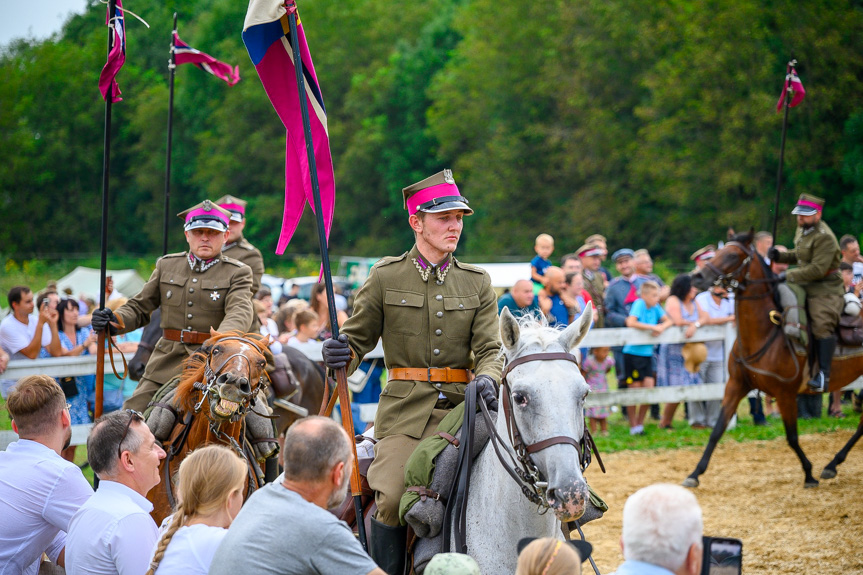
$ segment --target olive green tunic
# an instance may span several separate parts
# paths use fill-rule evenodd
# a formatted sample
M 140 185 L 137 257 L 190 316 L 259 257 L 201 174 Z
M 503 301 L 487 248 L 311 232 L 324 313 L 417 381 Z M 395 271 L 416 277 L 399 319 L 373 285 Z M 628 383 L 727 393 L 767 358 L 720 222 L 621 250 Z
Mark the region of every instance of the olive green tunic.
M 161 329 L 190 330 L 209 333 L 211 327 L 220 332 L 235 330 L 249 332 L 253 314 L 251 298 L 252 270 L 246 265 L 229 257 L 220 256 L 219 261 L 203 272 L 191 270 L 187 252 L 167 254 L 158 260 L 154 271 L 141 291 L 114 313 L 126 324 L 123 333 L 148 325 L 152 311 L 161 307 Z M 157 343 L 133 396 L 123 406 L 143 412 L 157 389 L 179 373 L 181 362 L 198 348 L 198 344 L 191 345 L 160 338 Z
M 585 284 L 585 288 L 592 298 L 594 307 L 597 312 L 595 315 L 595 327 L 600 328 L 604 327 L 605 310 L 604 306 L 605 286 L 603 275 L 598 271 L 595 272 L 584 268 L 583 273 Z
M 824 339 L 834 334 L 837 326 L 843 305 L 844 284 L 838 268 L 841 257 L 841 253 L 836 237 L 826 223 L 822 221 L 808 229 L 798 227 L 795 234 L 793 250 L 779 254 L 779 263 L 797 264 L 799 266 L 787 271 L 787 281 L 797 283 L 806 291 L 813 334 L 816 339 Z
M 355 370 L 364 356 L 382 339 L 386 368 L 456 368 L 473 369 L 476 375 L 487 375 L 499 382 L 502 367 L 496 298 L 488 274 L 480 268 L 462 263 L 451 256 L 437 268 L 429 267 L 426 279 L 418 267 L 421 257 L 415 245 L 411 251 L 400 256 L 384 258 L 373 267 L 367 280 L 355 297 L 353 314 L 343 325 L 341 332 L 347 334 L 353 357 L 347 373 Z M 404 465 L 421 438 L 430 435 L 448 411 L 464 400 L 465 384 L 391 380 L 381 394 L 375 422 L 376 458 L 368 472 L 369 485 L 375 491 L 378 508 L 376 519 L 388 525 L 399 525 L 398 508 L 404 490 Z
M 261 279 L 265 271 L 264 261 L 261 252 L 247 240 L 242 236 L 238 241 L 228 244 L 223 247 L 222 253 L 227 256 L 243 263 L 247 265 L 251 268 L 253 277 L 251 291 L 252 295 L 258 292 L 261 286 Z

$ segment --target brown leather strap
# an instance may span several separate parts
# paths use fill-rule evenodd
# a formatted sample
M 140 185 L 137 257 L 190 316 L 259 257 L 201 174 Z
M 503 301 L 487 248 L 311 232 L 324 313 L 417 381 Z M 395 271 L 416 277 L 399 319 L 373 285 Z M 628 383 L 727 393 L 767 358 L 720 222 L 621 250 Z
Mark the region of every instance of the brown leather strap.
M 406 489 L 406 491 L 411 492 L 415 492 L 419 494 L 423 502 L 428 498 L 445 502 L 445 498 L 443 498 L 440 494 L 429 488 L 422 486 L 411 486 Z
M 396 380 L 411 381 L 441 382 L 450 383 L 469 383 L 470 379 L 470 375 L 469 370 L 464 369 L 448 368 L 393 368 L 388 371 L 388 381 Z
M 565 436 L 555 436 L 526 446 L 527 453 L 532 454 L 542 450 L 553 445 L 560 444 L 568 444 L 573 445 L 576 449 L 580 451 L 579 443 L 574 440 L 573 438 Z
M 186 344 L 194 344 L 198 345 L 202 344 L 212 336 L 209 333 L 186 330 L 163 329 L 163 338 L 171 341 L 180 342 Z
M 448 433 L 443 431 L 441 431 L 435 434 L 447 440 L 451 444 L 457 448 L 461 445 L 460 444 L 459 440 L 455 437 Z

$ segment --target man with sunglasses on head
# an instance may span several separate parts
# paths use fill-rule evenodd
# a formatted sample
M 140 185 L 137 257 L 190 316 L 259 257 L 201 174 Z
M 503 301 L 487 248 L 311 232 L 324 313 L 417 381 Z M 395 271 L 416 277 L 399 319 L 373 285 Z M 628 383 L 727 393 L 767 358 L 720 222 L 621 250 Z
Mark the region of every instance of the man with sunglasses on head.
M 19 439 L 0 452 L 0 553 L 0 575 L 10 573 L 32 575 L 38 574 L 43 552 L 56 564 L 64 566 L 66 535 L 73 515 L 94 493 L 77 465 L 62 458 L 59 453 L 71 443 L 71 418 L 63 391 L 53 378 L 46 375 L 31 375 L 21 379 L 7 397 L 7 408 L 12 418 L 12 429 L 19 434 Z
M 139 413 L 131 409 L 105 414 L 95 422 L 87 441 L 88 458 L 91 467 L 100 480 L 98 491 L 74 514 L 70 524 L 66 546 L 66 571 L 69 575 L 90 574 L 142 575 L 147 571 L 151 554 L 158 537 L 158 529 L 150 514 L 154 506 L 146 499 L 147 493 L 160 482 L 159 463 L 166 455 Z

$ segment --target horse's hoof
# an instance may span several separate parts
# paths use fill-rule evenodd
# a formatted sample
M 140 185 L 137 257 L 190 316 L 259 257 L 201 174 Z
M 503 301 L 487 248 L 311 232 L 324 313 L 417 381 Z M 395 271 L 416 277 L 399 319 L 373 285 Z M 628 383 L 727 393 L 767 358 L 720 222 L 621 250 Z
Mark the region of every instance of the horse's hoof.
M 820 474 L 821 479 L 831 479 L 835 478 L 837 474 L 836 470 L 827 468 L 826 468 L 821 472 L 821 476 Z
M 689 477 L 682 482 L 682 486 L 689 488 L 697 488 L 699 485 L 699 481 L 697 478 Z
M 818 487 L 819 483 L 818 481 L 813 478 L 814 479 L 808 480 L 807 479 L 804 483 L 804 488 L 813 488 Z

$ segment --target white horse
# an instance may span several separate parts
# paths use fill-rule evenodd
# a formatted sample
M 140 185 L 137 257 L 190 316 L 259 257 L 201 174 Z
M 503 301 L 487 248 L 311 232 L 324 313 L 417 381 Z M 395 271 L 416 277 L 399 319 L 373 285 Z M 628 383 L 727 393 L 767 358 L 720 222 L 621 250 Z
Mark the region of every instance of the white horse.
M 524 537 L 562 537 L 561 521 L 571 521 L 582 517 L 589 496 L 576 447 L 567 443 L 558 443 L 542 449 L 531 456 L 543 482 L 547 482 L 544 493 L 548 508 L 541 508 L 527 499 L 520 487 L 504 469 L 492 446 L 487 445 L 476 459 L 472 472 L 467 507 L 466 541 L 469 555 L 478 562 L 482 573 L 491 575 L 515 572 L 517 560 L 517 542 Z M 531 445 L 556 436 L 570 438 L 580 443 L 584 432 L 584 401 L 590 388 L 573 361 L 537 358 L 538 360 L 516 366 L 507 376 L 513 415 L 524 444 Z M 569 353 L 585 338 L 593 319 L 592 305 L 588 307 L 578 320 L 561 332 L 532 320 L 516 321 L 506 308 L 500 316 L 500 329 L 504 353 L 508 364 L 530 354 Z M 501 386 L 500 408 L 495 426 L 507 450 L 513 452 L 504 415 L 504 386 Z

